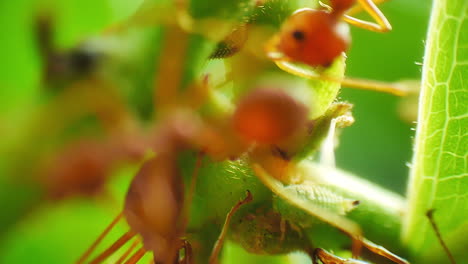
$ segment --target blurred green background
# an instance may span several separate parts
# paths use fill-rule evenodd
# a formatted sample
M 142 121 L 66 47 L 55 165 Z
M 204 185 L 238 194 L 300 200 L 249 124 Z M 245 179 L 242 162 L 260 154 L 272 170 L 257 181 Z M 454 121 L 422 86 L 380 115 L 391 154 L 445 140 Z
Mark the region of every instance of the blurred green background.
M 399 112 L 399 107 L 405 99 L 379 93 L 349 89 L 344 89 L 341 94 L 342 99 L 348 100 L 354 104 L 354 114 L 356 121 L 354 125 L 344 131 L 337 157 L 337 164 L 344 169 L 351 171 L 400 193 L 405 194 L 408 174 L 408 166 L 412 153 L 412 141 L 415 125 L 410 122 L 403 121 Z M 431 1 L 417 0 L 404 1 L 394 0 L 382 5 L 382 9 L 392 24 L 393 29 L 390 33 L 378 34 L 360 29 L 352 28 L 353 43 L 347 59 L 347 75 L 352 76 L 378 80 L 397 81 L 408 79 L 420 79 L 421 73 L 425 39 L 431 5 Z
M 142 1 L 116 0 L 73 0 L 61 1 L 5 0 L 0 2 L 0 83 L 0 199 L 2 224 L 8 227 L 0 232 L 0 263 L 64 263 L 75 259 L 119 210 L 118 206 L 110 209 L 103 205 L 101 201 L 76 200 L 59 203 L 41 204 L 39 208 L 15 220 L 13 225 L 8 225 L 14 210 L 23 206 L 21 193 L 28 190 L 12 189 L 7 180 L 8 156 L 7 151 L 19 134 L 28 132 L 17 130 L 32 115 L 37 104 L 45 99 L 41 89 L 41 75 L 43 64 L 40 58 L 36 39 L 34 23 L 38 11 L 52 13 L 56 20 L 54 41 L 58 48 L 69 48 L 130 15 Z M 337 166 L 349 171 L 404 195 L 408 172 L 407 164 L 410 160 L 414 124 L 402 120 L 398 109 L 403 99 L 390 95 L 358 90 L 344 89 L 341 93 L 341 98 L 354 104 L 355 125 L 344 130 L 337 153 Z M 389 81 L 420 78 L 424 43 L 431 1 L 425 0 L 394 0 L 382 5 L 382 9 L 393 25 L 393 31 L 384 35 L 352 28 L 353 46 L 348 54 L 347 76 Z M 133 172 L 135 167 L 123 168 L 119 173 L 125 176 Z M 120 231 L 115 229 L 115 233 L 109 240 L 115 239 Z M 26 159 L 24 166 L 28 166 Z

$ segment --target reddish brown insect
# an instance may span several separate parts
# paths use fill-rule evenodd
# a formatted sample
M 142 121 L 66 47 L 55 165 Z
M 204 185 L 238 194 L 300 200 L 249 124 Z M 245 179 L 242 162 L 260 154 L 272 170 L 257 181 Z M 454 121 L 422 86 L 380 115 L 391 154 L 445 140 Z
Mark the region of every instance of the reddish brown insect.
M 349 30 L 345 22 L 371 31 L 384 32 L 391 30 L 391 25 L 383 14 L 372 0 L 330 0 L 330 6 L 322 4 L 324 8 L 315 10 L 307 8 L 298 10 L 286 20 L 278 33 L 266 45 L 267 56 L 274 61 L 282 69 L 292 74 L 306 78 L 339 82 L 344 86 L 381 91 L 399 95 L 405 95 L 407 88 L 403 85 L 350 78 L 338 79 L 320 74 L 322 70 L 328 67 L 338 58 L 348 50 L 351 40 Z M 345 14 L 351 7 L 355 6 L 357 2 L 377 23 L 361 20 Z M 319 74 L 306 72 L 291 63 L 301 63 L 315 68 Z
M 391 26 L 385 17 L 371 0 L 357 0 L 361 5 L 379 24 L 372 23 L 354 18 L 343 14 L 356 3 L 356 0 L 331 0 L 329 10 L 315 10 L 306 8 L 298 10 L 288 19 L 284 23 L 279 33 L 273 41 L 273 45 L 272 50 L 280 52 L 284 55 L 283 60 L 301 62 L 314 67 L 320 66 L 325 67 L 329 66 L 335 59 L 348 49 L 350 42 L 350 37 L 348 29 L 342 20 L 354 25 L 370 30 L 381 32 L 389 31 Z
M 58 150 L 50 159 L 44 162 L 42 171 L 40 177 L 40 182 L 45 186 L 47 197 L 54 199 L 63 199 L 68 197 L 77 195 L 82 196 L 92 196 L 100 194 L 103 191 L 104 185 L 112 171 L 119 165 L 125 162 L 134 161 L 140 159 L 144 153 L 143 148 L 137 145 L 140 142 L 125 142 L 124 137 L 118 137 L 117 142 L 92 139 L 81 139 L 71 143 Z
M 236 157 L 238 149 L 236 137 L 242 138 L 251 144 L 246 144 L 241 153 L 248 153 L 253 163 L 258 164 L 269 171 L 279 171 L 272 176 L 281 176 L 279 167 L 289 162 L 273 151 L 275 145 L 285 141 L 305 126 L 307 119 L 307 108 L 285 93 L 271 89 L 258 89 L 248 94 L 240 100 L 232 116 L 226 116 L 234 133 L 216 133 L 224 130 L 223 125 L 217 127 L 220 123 L 203 120 L 193 113 L 173 114 L 157 130 L 156 156 L 145 163 L 133 180 L 126 197 L 124 210 L 96 241 L 77 263 L 84 263 L 96 246 L 123 215 L 131 228 L 106 250 L 93 259 L 90 263 L 97 264 L 102 262 L 136 235 L 142 238 L 142 247 L 126 259 L 130 254 L 128 250 L 120 259 L 126 263 L 137 263 L 147 251 L 153 252 L 153 259 L 156 264 L 192 263 L 190 243 L 184 239 L 188 216 L 187 210 L 191 203 L 195 183 L 201 163 L 199 158 L 193 173 L 187 198 L 183 194 L 184 186 L 177 163 L 177 158 L 181 151 L 189 149 L 203 152 L 207 155 L 213 155 L 217 152 L 204 151 L 214 142 L 204 140 L 207 130 L 215 131 L 211 134 L 225 142 L 226 152 Z M 214 247 L 209 263 L 216 264 L 229 224 L 231 217 L 240 206 L 253 200 L 249 192 L 247 197 L 238 203 L 228 212 L 224 226 Z M 407 263 L 368 241 L 358 241 L 375 252 L 399 263 Z M 266 122 L 270 129 L 276 129 L 280 131 L 265 131 L 241 125 L 250 122 L 251 117 L 256 122 Z M 333 260 L 322 254 L 321 261 Z M 289 115 L 279 114 L 283 110 L 288 111 Z M 184 249 L 184 257 L 181 259 L 181 249 Z
M 284 24 L 281 29 L 277 49 L 283 53 L 289 60 L 294 61 L 301 62 L 314 67 L 318 66 L 327 67 L 339 56 L 348 49 L 350 42 L 350 36 L 346 26 L 343 22 L 336 18 L 335 14 L 324 10 L 302 9 L 293 14 Z
M 196 147 L 204 148 L 197 145 L 198 139 L 203 133 L 201 122 L 196 122 L 197 118 L 189 114 L 174 114 L 168 121 L 163 123 L 157 132 L 156 146 L 157 152 L 155 157 L 145 162 L 131 183 L 125 201 L 123 213 L 119 215 L 80 259 L 77 263 L 84 263 L 97 245 L 107 234 L 123 215 L 131 229 L 119 238 L 116 242 L 90 262 L 94 264 L 101 263 L 125 244 L 136 235 L 140 235 L 142 246 L 127 259 L 125 263 L 137 263 L 148 251 L 153 253 L 154 263 L 168 264 L 181 263 L 191 263 L 191 248 L 189 242 L 183 239 L 188 216 L 188 207 L 191 201 L 200 163 L 198 162 L 193 173 L 189 196 L 184 196 L 184 184 L 177 163 L 177 158 L 180 152 L 186 149 Z M 226 234 L 226 226 L 220 236 L 213 250 L 211 264 L 216 262 Z M 225 226 L 229 225 L 230 218 L 240 206 L 251 201 L 252 197 L 249 193 L 246 199 L 240 202 L 228 213 Z M 183 247 L 186 257 L 180 258 L 179 252 Z M 127 252 L 121 258 L 123 262 L 131 252 Z
M 307 119 L 307 108 L 296 100 L 283 91 L 269 88 L 260 88 L 255 90 L 240 100 L 233 116 L 233 125 L 236 132 L 245 140 L 249 142 L 256 142 L 262 144 L 276 144 L 285 140 L 292 136 L 298 131 L 305 127 Z

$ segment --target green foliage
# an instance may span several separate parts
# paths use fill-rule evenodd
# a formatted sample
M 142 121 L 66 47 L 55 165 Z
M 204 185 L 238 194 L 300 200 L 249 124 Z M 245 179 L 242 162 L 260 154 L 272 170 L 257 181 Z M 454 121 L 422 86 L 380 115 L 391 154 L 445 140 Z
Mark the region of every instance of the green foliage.
M 459 264 L 468 258 L 466 247 L 468 240 L 465 234 L 468 230 L 467 216 L 468 204 L 467 190 L 468 186 L 467 148 L 468 144 L 468 87 L 465 80 L 468 75 L 468 36 L 468 1 L 462 0 L 454 1 L 435 1 L 428 35 L 423 73 L 423 82 L 421 94 L 415 150 L 411 172 L 411 181 L 408 189 L 409 197 L 409 210 L 403 236 L 413 255 L 418 257 L 420 263 L 448 263 L 447 257 L 443 251 L 425 215 L 426 211 L 434 209 L 434 217 L 437 225 L 450 250 L 454 253 Z
M 58 144 L 55 133 L 35 133 L 36 114 L 41 121 L 58 112 L 57 122 L 67 121 L 70 128 L 76 127 L 76 122 L 60 115 L 68 108 L 55 107 L 45 111 L 35 103 L 46 104 L 54 101 L 38 82 L 41 73 L 33 23 L 36 6 L 29 1 L 0 1 L 1 42 L 0 53 L 7 63 L 0 65 L 0 137 L 0 184 L 2 191 L 0 203 L 6 212 L 1 220 L 3 234 L 0 263 L 61 263 L 74 261 L 120 209 L 128 184 L 136 171 L 127 171 L 109 183 L 111 197 L 118 197 L 115 204 L 109 201 L 67 201 L 57 204 L 43 199 L 41 187 L 29 182 L 34 176 L 37 156 L 46 151 L 51 143 Z M 192 207 L 189 228 L 193 237 L 203 242 L 198 251 L 199 258 L 206 260 L 227 213 L 235 202 L 244 197 L 248 188 L 254 196 L 254 202 L 243 208 L 236 214 L 230 238 L 257 253 L 286 253 L 294 249 L 303 249 L 312 241 L 315 245 L 338 250 L 349 246 L 350 240 L 333 227 L 344 221 L 360 230 L 371 240 L 404 254 L 398 237 L 401 224 L 401 197 L 340 170 L 314 165 L 311 160 L 327 132 L 330 121 L 335 115 L 331 113 L 317 123 L 317 134 L 298 156 L 298 160 L 307 159 L 299 175 L 310 182 L 300 182 L 292 187 L 302 190 L 319 178 L 336 196 L 361 200 L 361 205 L 346 217 L 318 213 L 316 202 L 294 192 L 287 186 L 265 187 L 252 169 L 248 159 L 220 162 L 204 158 Z M 174 29 L 174 8 L 172 1 L 163 0 L 126 2 L 115 0 L 89 1 L 50 1 L 47 10 L 56 20 L 55 42 L 61 49 L 74 46 L 91 36 L 114 30 L 131 30 L 117 37 L 117 43 L 126 43 L 134 49 L 115 49 L 103 66 L 126 102 L 146 122 L 152 121 L 154 81 L 168 76 L 158 74 L 173 60 L 161 59 L 169 51 L 184 54 L 177 63 L 182 64 L 181 93 L 207 72 L 212 76 L 229 71 L 229 66 L 209 68 L 211 63 L 206 61 L 218 41 L 223 39 L 238 23 L 249 22 L 276 31 L 283 20 L 298 7 L 313 5 L 312 1 L 269 0 L 263 10 L 253 12 L 253 1 L 193 0 L 188 13 L 195 19 L 183 21 L 185 46 L 173 51 L 174 42 L 168 42 L 167 32 Z M 435 16 L 429 44 L 431 50 L 425 70 L 426 82 L 430 84 L 424 98 L 430 101 L 421 117 L 430 122 L 420 122 L 428 131 L 418 133 L 417 151 L 426 151 L 421 160 L 415 159 L 411 202 L 413 207 L 405 239 L 415 261 L 438 261 L 444 257 L 423 214 L 426 209 L 436 207 L 435 217 L 451 247 L 457 254 L 463 254 L 460 246 L 467 242 L 460 234 L 467 230 L 463 212 L 466 208 L 466 157 L 463 147 L 466 143 L 466 94 L 463 89 L 462 76 L 466 74 L 466 33 L 466 1 L 458 0 Z M 352 92 L 345 92 L 340 95 L 346 100 L 356 102 L 357 124 L 359 131 L 344 135 L 338 164 L 356 168 L 357 174 L 368 174 L 381 183 L 401 189 L 406 146 L 401 146 L 383 137 L 390 134 L 409 144 L 408 125 L 403 125 L 393 113 L 397 99 Z M 415 58 L 406 61 L 397 59 L 391 52 L 418 57 L 416 48 L 407 46 L 410 38 L 417 38 L 417 34 L 399 35 L 394 42 L 385 40 L 385 36 L 375 34 L 376 45 L 364 46 L 373 39 L 358 31 L 348 61 L 350 72 L 371 76 L 380 70 L 383 75 L 374 78 L 418 77 L 417 68 L 406 69 Z M 267 78 L 274 76 L 291 86 L 288 91 L 312 107 L 313 118 L 323 116 L 340 91 L 339 85 L 316 81 L 307 82 L 307 93 L 297 79 L 290 82 L 275 68 L 262 62 L 257 70 Z M 212 92 L 209 103 L 201 108 L 212 116 L 228 113 L 232 106 L 233 98 L 254 86 L 260 77 L 256 76 Z M 223 256 L 223 263 L 307 263 L 308 259 L 301 255 L 259 256 L 250 254 L 229 242 Z M 409 18 L 422 13 L 417 5 L 405 16 L 407 1 L 395 1 L 395 5 L 389 11 L 394 17 L 396 32 L 408 30 Z M 186 183 L 190 182 L 195 162 L 194 153 L 184 153 L 180 160 Z M 365 64 L 366 59 L 374 62 L 376 57 L 368 54 L 379 48 L 385 62 L 383 68 Z M 281 219 L 277 210 L 289 221 L 286 236 L 283 241 L 277 225 Z M 323 223 L 312 226 L 301 226 L 303 218 L 318 217 Z M 341 60 L 332 70 L 340 77 L 344 68 Z M 106 242 L 113 240 L 128 227 L 119 227 Z M 363 153 L 373 146 L 377 154 L 367 158 Z M 257 215 L 255 224 L 246 224 L 240 220 L 248 220 Z M 416 176 L 418 170 L 433 168 L 422 176 Z M 248 54 L 253 59 L 262 60 L 262 54 Z M 446 10 L 454 14 L 443 20 Z M 419 235 L 420 231 L 428 238 L 425 242 Z M 395 49 L 401 42 L 406 49 Z M 441 151 L 440 157 L 431 153 L 437 150 Z M 358 54 L 364 57 L 360 66 Z M 440 167 L 425 167 L 438 163 Z M 364 156 L 365 162 L 355 161 Z M 227 59 L 225 64 L 236 63 Z M 96 92 L 103 87 L 95 86 Z

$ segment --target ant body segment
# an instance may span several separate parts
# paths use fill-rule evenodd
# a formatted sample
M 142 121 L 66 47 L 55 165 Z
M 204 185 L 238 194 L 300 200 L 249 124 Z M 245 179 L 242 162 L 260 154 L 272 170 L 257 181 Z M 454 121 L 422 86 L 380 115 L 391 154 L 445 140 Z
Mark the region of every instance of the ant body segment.
M 356 4 L 356 0 L 331 0 L 329 6 L 321 4 L 325 9 L 315 9 L 305 8 L 297 10 L 284 22 L 279 32 L 269 42 L 266 47 L 267 56 L 275 62 L 279 68 L 294 75 L 310 79 L 338 82 L 345 86 L 386 92 L 401 96 L 407 94 L 403 85 L 350 78 L 339 79 L 320 74 L 323 70 L 331 66 L 333 62 L 348 50 L 351 41 L 351 37 L 346 23 L 376 32 L 386 32 L 391 30 L 391 26 L 387 19 L 372 0 L 357 0 L 360 5 L 377 23 L 370 22 L 355 18 L 345 13 Z M 301 63 L 314 68 L 319 74 L 315 74 L 295 65 L 294 63 Z
M 316 10 L 307 8 L 299 9 L 288 18 L 284 23 L 279 33 L 273 40 L 271 50 L 281 52 L 284 57 L 276 60 L 282 61 L 286 60 L 300 62 L 313 67 L 328 67 L 339 56 L 348 49 L 350 42 L 350 38 L 349 31 L 342 20 L 354 25 L 370 30 L 380 32 L 385 32 L 391 30 L 391 25 L 385 17 L 371 0 L 359 0 L 360 5 L 379 23 L 377 24 L 368 22 L 354 18 L 345 14 L 346 11 L 356 4 L 356 0 L 333 0 L 330 7 L 326 6 L 328 10 Z

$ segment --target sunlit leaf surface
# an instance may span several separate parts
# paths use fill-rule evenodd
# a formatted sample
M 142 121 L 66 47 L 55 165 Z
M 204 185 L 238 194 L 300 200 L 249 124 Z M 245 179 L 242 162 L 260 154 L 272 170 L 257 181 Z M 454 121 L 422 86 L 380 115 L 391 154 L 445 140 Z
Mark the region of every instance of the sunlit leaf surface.
M 425 215 L 426 211 L 435 208 L 434 217 L 446 242 L 460 263 L 464 263 L 468 255 L 466 251 L 468 224 L 466 213 L 468 209 L 468 98 L 468 0 L 448 0 L 446 1 L 435 1 L 426 50 L 425 66 L 423 72 L 423 83 L 416 139 L 415 153 L 411 175 L 409 212 L 404 233 L 404 238 L 408 243 L 413 254 L 425 260 L 419 263 L 449 263 L 447 257 L 437 239 Z

